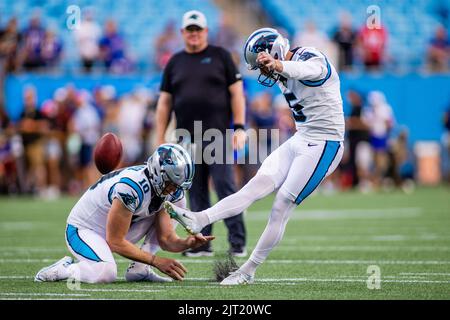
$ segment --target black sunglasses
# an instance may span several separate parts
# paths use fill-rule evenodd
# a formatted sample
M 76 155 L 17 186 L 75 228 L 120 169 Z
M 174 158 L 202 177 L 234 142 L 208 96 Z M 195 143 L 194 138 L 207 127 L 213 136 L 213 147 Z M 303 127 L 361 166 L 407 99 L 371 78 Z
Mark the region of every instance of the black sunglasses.
M 202 31 L 204 29 L 200 27 L 195 25 L 191 25 L 185 28 L 188 32 Z

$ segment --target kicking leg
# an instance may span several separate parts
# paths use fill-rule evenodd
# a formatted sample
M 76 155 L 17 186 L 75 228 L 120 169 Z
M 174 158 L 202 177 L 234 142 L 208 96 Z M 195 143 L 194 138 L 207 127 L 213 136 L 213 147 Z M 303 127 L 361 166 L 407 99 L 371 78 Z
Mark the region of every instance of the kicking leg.
M 242 265 L 238 271 L 224 280 L 221 284 L 228 285 L 233 285 L 252 282 L 255 271 L 258 266 L 264 262 L 270 252 L 279 242 L 283 237 L 286 225 L 293 209 L 315 190 L 324 178 L 333 172 L 339 163 L 342 157 L 343 149 L 339 143 L 329 142 L 324 142 L 321 148 L 300 150 L 300 154 L 293 160 L 288 176 L 278 192 L 266 227 L 248 261 Z
M 234 273 L 222 281 L 220 285 L 234 285 L 254 282 L 252 281 L 257 267 L 264 262 L 266 258 L 271 251 L 279 242 L 283 236 L 287 222 L 296 205 L 293 201 L 281 192 L 279 191 L 276 196 L 269 219 L 265 229 L 259 240 L 248 261 L 241 266 L 238 271 Z
M 167 202 L 165 204 L 165 208 L 173 218 L 178 220 L 190 233 L 198 233 L 205 226 L 214 222 L 237 215 L 245 210 L 254 202 L 266 196 L 276 190 L 286 178 L 290 166 L 294 157 L 290 149 L 290 140 L 288 140 L 271 154 L 265 160 L 255 176 L 242 188 L 237 192 L 221 200 L 210 208 L 202 211 L 193 213 L 188 210 L 182 209 Z

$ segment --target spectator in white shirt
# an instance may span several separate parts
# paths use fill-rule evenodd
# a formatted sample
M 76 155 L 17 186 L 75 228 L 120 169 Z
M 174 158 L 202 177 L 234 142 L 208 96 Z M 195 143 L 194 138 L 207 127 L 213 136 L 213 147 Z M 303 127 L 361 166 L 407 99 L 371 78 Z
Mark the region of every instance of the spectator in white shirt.
M 72 117 L 70 127 L 72 133 L 80 136 L 81 144 L 79 151 L 79 165 L 80 169 L 77 174 L 78 180 L 84 181 L 83 182 L 84 189 L 88 187 L 98 178 L 98 174 L 93 163 L 93 152 L 95 145 L 101 134 L 101 121 L 97 111 L 96 110 L 89 101 L 89 93 L 85 92 L 82 92 L 77 95 L 76 100 L 77 108 Z
M 319 50 L 324 53 L 333 64 L 337 65 L 338 59 L 338 51 L 326 34 L 317 29 L 316 24 L 312 21 L 307 21 L 304 28 L 295 35 L 293 43 L 295 43 L 302 47 L 313 47 Z
M 147 110 L 145 103 L 136 92 L 122 97 L 119 103 L 118 128 L 119 134 L 123 147 L 123 166 L 128 166 L 136 164 L 143 151 L 143 138 L 144 122 Z
M 75 29 L 75 37 L 80 55 L 83 68 L 87 73 L 91 72 L 93 66 L 95 62 L 98 58 L 99 52 L 99 42 L 101 35 L 101 29 L 98 23 L 94 21 L 92 12 L 87 11 L 80 24 L 79 28 Z
M 376 187 L 380 186 L 381 181 L 386 172 L 388 164 L 388 140 L 390 132 L 394 124 L 394 115 L 391 106 L 387 103 L 385 95 L 379 91 L 373 91 L 368 94 L 367 100 L 368 102 L 368 107 L 362 116 L 369 127 L 370 139 L 371 145 L 374 151 L 375 168 L 373 180 Z

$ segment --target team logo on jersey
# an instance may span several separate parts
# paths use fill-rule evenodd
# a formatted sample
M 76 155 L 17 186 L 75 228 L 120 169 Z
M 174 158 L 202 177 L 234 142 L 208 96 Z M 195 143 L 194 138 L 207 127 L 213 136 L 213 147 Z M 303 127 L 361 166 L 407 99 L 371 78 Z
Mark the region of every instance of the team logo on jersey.
M 202 59 L 200 63 L 203 64 L 210 64 L 212 60 L 212 58 L 210 57 L 206 57 Z
M 127 206 L 135 204 L 137 198 L 136 197 L 132 195 L 127 193 L 123 193 L 119 192 L 120 197 L 121 196 L 123 203 Z
M 313 57 L 317 57 L 317 55 L 313 53 L 309 52 L 303 52 L 299 57 L 300 60 L 305 61 L 306 61 Z

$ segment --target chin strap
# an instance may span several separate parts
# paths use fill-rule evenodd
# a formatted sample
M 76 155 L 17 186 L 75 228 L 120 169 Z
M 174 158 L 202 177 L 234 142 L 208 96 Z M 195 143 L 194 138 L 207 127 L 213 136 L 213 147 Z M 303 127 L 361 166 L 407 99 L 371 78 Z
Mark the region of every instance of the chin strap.
M 279 80 L 280 76 L 279 74 L 274 73 L 274 71 L 272 71 L 267 75 L 265 75 L 261 73 L 260 74 L 258 77 L 258 82 L 262 85 L 267 87 L 271 87 Z
M 151 181 L 151 175 L 148 168 L 145 168 L 144 173 L 148 180 Z

